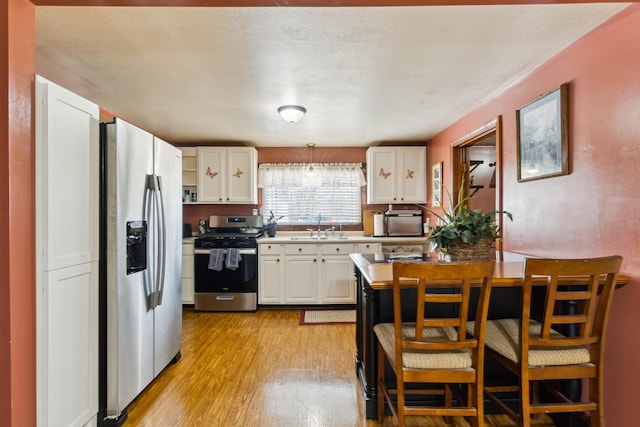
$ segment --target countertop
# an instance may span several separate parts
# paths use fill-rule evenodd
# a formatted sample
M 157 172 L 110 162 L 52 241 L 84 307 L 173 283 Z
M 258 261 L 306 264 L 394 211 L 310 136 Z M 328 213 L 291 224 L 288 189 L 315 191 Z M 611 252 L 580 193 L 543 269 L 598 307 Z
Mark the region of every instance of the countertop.
M 349 254 L 355 265 L 360 271 L 366 281 L 372 288 L 377 290 L 386 289 L 391 289 L 393 276 L 391 263 L 389 261 L 390 254 Z M 493 279 L 493 287 L 516 287 L 522 285 L 522 261 L 496 261 Z M 625 285 L 630 282 L 630 278 L 622 275 L 617 275 L 617 287 Z M 533 284 L 537 286 L 547 286 L 546 278 L 540 276 L 539 280 L 534 278 Z M 419 261 L 426 261 L 441 262 L 432 254 L 423 254 L 423 259 Z M 583 279 L 579 279 L 574 282 L 570 280 L 564 280 L 568 283 L 583 283 Z
M 342 239 L 338 237 L 339 232 L 335 232 L 333 238 L 330 231 L 328 238 L 309 238 L 309 231 L 299 232 L 290 232 L 284 231 L 278 233 L 273 237 L 263 237 L 258 240 L 258 244 L 263 244 L 306 243 L 312 244 L 325 243 L 368 243 L 397 244 L 424 244 L 428 243 L 427 237 L 383 237 L 365 236 L 360 232 L 344 232 Z

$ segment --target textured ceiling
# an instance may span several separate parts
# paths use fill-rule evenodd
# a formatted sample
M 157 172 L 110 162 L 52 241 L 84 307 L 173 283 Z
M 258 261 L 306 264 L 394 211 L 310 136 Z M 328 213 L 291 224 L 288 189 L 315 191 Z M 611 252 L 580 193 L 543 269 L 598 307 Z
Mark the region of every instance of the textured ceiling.
M 239 142 L 259 146 L 364 146 L 386 141 L 424 141 L 486 101 L 626 6 L 620 3 L 599 4 L 329 8 L 232 8 L 36 7 L 36 67 L 37 73 L 99 104 L 103 108 L 174 143 Z M 292 124 L 280 119 L 276 110 L 281 104 L 300 104 L 309 111 L 302 121 Z

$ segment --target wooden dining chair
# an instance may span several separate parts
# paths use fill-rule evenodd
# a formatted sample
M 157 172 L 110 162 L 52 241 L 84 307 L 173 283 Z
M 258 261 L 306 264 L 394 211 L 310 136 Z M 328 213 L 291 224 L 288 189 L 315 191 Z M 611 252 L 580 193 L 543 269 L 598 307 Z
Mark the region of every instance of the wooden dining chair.
M 524 259 L 524 268 L 520 319 L 491 320 L 487 322 L 486 331 L 487 355 L 495 359 L 518 377 L 519 386 L 485 386 L 485 395 L 521 426 L 529 426 L 531 415 L 546 413 L 577 413 L 587 419 L 589 426 L 604 427 L 603 392 L 603 376 L 605 335 L 608 316 L 622 257 L 612 256 L 603 258 L 581 259 Z M 556 380 L 582 379 L 588 378 L 589 392 L 587 401 L 581 402 L 569 397 Z M 532 291 L 536 281 L 546 284 L 545 294 L 540 321 L 531 319 Z M 519 414 L 505 403 L 505 392 L 519 392 Z M 569 301 L 576 302 L 576 310 L 572 313 L 563 313 L 562 306 Z M 570 326 L 575 332 L 575 336 L 569 336 L 561 329 Z M 541 384 L 547 392 L 543 403 L 538 389 Z
M 484 357 L 484 333 L 495 261 L 483 261 L 440 263 L 393 262 L 393 323 L 381 323 L 374 326 L 378 351 L 378 372 L 377 417 L 380 424 L 383 420 L 385 400 L 400 427 L 405 426 L 405 417 L 415 415 L 447 416 L 461 416 L 472 417 L 472 426 L 484 426 L 484 415 L 482 394 Z M 385 360 L 389 363 L 396 377 L 396 384 L 393 388 L 385 382 Z M 467 325 L 470 309 L 475 313 L 475 338 L 467 333 Z M 438 395 L 434 405 L 426 401 L 424 395 Z M 421 396 L 422 401 L 408 403 L 407 396 Z M 472 297 L 472 285 L 479 286 L 479 298 Z M 407 288 L 416 289 L 416 293 L 408 293 Z M 453 394 L 458 405 L 453 405 Z

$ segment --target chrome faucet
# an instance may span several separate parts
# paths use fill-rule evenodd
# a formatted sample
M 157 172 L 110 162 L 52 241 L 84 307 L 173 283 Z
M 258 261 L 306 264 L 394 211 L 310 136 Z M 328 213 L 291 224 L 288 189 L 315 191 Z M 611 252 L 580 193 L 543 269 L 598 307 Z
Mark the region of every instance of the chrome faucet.
M 319 212 L 318 217 L 318 225 L 317 234 L 319 240 L 321 233 L 321 215 Z

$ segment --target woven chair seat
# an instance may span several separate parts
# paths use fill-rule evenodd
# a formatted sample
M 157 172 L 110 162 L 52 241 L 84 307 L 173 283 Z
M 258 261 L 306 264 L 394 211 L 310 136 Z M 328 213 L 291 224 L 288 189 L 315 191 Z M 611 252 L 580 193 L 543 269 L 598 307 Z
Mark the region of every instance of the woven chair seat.
M 456 351 L 427 351 L 421 350 L 405 349 L 403 353 L 403 364 L 404 368 L 413 369 L 467 369 L 472 367 L 472 358 L 470 349 L 464 349 Z M 395 332 L 393 323 L 381 323 L 374 326 L 374 331 L 380 343 L 385 351 L 392 359 L 395 364 Z M 447 340 L 456 341 L 457 331 L 452 327 L 433 327 L 431 328 L 425 328 L 423 332 L 423 338 L 433 340 Z M 409 339 L 415 339 L 415 323 L 403 323 L 402 328 L 402 336 Z
M 486 346 L 512 361 L 517 363 L 519 350 L 519 319 L 501 319 L 487 321 L 485 340 Z M 529 366 L 546 366 L 569 365 L 589 363 L 590 359 L 589 351 L 584 347 L 576 347 L 556 349 L 557 348 L 542 348 L 529 349 Z M 539 336 L 541 327 L 539 322 L 531 320 L 529 330 L 530 336 Z M 550 336 L 554 338 L 564 337 L 559 332 L 552 330 Z M 471 324 L 470 328 L 472 328 L 473 322 L 468 322 Z

